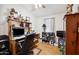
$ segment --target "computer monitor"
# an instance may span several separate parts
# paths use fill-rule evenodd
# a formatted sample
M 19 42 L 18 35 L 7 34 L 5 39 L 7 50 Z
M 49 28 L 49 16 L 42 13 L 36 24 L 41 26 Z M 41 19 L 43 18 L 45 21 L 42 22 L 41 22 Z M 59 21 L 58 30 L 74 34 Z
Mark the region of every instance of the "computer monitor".
M 65 33 L 65 31 L 56 31 L 56 36 L 60 37 L 64 37 Z
M 13 28 L 13 37 L 20 36 L 25 34 L 24 28 L 20 28 L 16 27 L 17 28 Z

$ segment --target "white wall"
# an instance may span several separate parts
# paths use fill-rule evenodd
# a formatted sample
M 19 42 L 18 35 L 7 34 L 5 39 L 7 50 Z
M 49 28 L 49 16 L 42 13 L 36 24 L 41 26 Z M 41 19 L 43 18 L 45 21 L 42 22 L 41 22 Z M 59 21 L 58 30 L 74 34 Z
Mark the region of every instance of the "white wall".
M 44 18 L 49 18 L 54 17 L 55 19 L 55 25 L 54 30 L 56 36 L 56 32 L 58 30 L 64 30 L 65 28 L 65 26 L 63 24 L 63 18 L 65 14 L 66 13 L 59 13 L 61 14 L 49 15 L 51 16 L 40 17 L 36 17 L 34 21 L 35 21 L 35 26 L 34 24 L 35 28 L 35 31 L 39 33 L 40 33 L 40 37 L 42 37 L 42 30 L 43 32 L 42 24 L 44 24 Z M 57 35 L 56 38 L 56 43 L 58 43 L 58 40 Z
M 10 8 L 15 8 L 16 11 L 18 11 L 18 13 L 25 17 L 25 16 L 29 16 L 31 19 L 32 24 L 33 26 L 33 30 L 35 30 L 37 32 L 42 33 L 43 30 L 42 25 L 44 22 L 44 20 L 42 19 L 47 18 L 55 17 L 55 31 L 59 30 L 63 30 L 63 19 L 64 13 L 53 15 L 53 14 L 49 16 L 41 17 L 35 17 L 34 14 L 33 16 L 31 12 L 29 12 L 21 5 L 13 4 L 15 5 L 11 4 L 10 5 L 4 4 L 6 5 L 0 5 L 0 12 L 1 10 L 0 15 L 0 20 L 1 18 L 0 22 L 0 26 L 1 30 L 0 28 L 0 34 L 8 34 L 7 31 L 8 33 L 7 25 L 7 21 L 6 23 L 7 19 L 6 18 L 9 12 L 8 12 Z
M 42 33 L 43 30 L 42 25 L 44 22 L 44 18 L 50 18 L 54 17 L 55 19 L 55 30 L 54 28 L 56 34 L 57 29 L 58 30 L 63 30 L 63 18 L 65 14 L 66 13 L 61 13 L 59 14 L 52 15 L 43 17 L 38 17 L 34 20 L 37 20 L 35 22 L 36 26 L 35 24 L 35 30 L 40 33 Z
M 8 16 L 8 13 L 9 13 L 9 9 L 11 9 L 11 8 L 15 8 L 15 10 L 18 12 L 18 14 L 21 14 L 23 17 L 29 16 L 31 20 L 32 23 L 32 25 L 34 25 L 34 21 L 33 21 L 34 19 L 33 15 L 31 13 L 27 11 L 28 10 L 23 7 L 23 5 L 20 4 L 4 4 L 4 5 L 0 5 L 0 35 L 2 35 L 2 34 L 8 34 L 8 31 L 7 31 L 8 29 L 7 29 L 7 25 L 6 24 L 7 24 L 7 18 L 6 18 Z M 34 27 L 34 26 L 33 26 Z M 33 29 L 34 29 L 34 28 Z
M 35 21 L 34 27 L 35 25 L 35 31 L 41 34 L 43 30 L 42 27 L 42 23 L 43 25 L 44 21 L 41 17 L 37 17 L 36 16 Z

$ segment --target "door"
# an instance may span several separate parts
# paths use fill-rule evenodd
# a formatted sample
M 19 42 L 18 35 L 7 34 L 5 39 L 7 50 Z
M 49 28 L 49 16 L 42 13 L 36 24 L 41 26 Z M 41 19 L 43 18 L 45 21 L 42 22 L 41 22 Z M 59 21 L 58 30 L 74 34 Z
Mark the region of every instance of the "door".
M 68 55 L 72 55 L 76 54 L 76 44 L 77 32 L 77 20 L 75 19 L 75 15 L 71 14 L 72 15 L 67 15 L 66 18 L 66 54 Z

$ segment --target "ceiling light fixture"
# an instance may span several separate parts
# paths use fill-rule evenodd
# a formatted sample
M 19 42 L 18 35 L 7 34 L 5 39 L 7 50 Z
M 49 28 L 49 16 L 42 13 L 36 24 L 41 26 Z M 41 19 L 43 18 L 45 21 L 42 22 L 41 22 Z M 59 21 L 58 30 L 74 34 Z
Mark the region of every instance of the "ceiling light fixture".
M 45 5 L 41 4 L 35 4 L 35 8 L 45 8 Z

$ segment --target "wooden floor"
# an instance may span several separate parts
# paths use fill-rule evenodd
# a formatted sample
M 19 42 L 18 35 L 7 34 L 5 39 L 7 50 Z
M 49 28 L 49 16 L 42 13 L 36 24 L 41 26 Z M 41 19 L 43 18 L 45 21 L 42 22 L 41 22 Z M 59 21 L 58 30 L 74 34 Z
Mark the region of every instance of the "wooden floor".
M 38 43 L 37 44 L 37 48 L 39 48 L 41 50 L 39 54 L 37 55 L 61 55 L 61 54 L 57 46 L 53 46 L 47 43 L 44 43 L 40 42 Z

